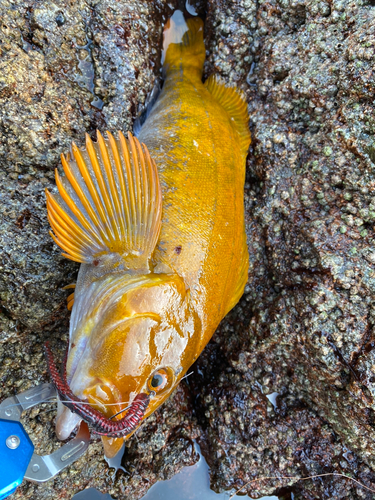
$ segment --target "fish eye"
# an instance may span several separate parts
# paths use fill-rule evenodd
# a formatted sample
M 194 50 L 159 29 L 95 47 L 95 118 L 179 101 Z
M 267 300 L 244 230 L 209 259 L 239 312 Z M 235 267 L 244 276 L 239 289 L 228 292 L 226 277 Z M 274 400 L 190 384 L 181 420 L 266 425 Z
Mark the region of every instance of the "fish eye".
M 167 386 L 168 382 L 168 373 L 166 369 L 162 368 L 156 371 L 149 377 L 148 382 L 148 387 L 150 391 L 160 392 L 162 390 Z

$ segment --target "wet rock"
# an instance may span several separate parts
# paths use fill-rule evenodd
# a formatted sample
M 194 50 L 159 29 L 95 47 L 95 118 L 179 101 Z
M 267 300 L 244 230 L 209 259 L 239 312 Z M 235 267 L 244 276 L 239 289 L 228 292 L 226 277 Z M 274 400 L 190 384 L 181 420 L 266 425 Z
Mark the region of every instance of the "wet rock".
M 93 487 L 104 493 L 108 493 L 114 498 L 139 499 L 144 495 L 154 482 L 169 479 L 183 467 L 194 464 L 198 459 L 192 439 L 196 439 L 200 432 L 193 417 L 189 397 L 181 386 L 161 409 L 150 417 L 137 433 L 126 443 L 127 447 L 121 464 L 127 472 L 110 468 L 104 459 L 101 440 L 93 440 L 84 456 L 49 482 L 39 485 L 26 482 L 11 497 L 15 499 L 36 498 L 46 499 L 55 498 L 70 500 L 74 494 L 86 488 Z M 36 452 L 40 454 L 51 453 L 59 446 L 56 442 L 53 424 L 47 405 L 43 405 L 34 412 L 24 414 L 24 424 L 33 442 L 38 444 Z
M 68 7 L 65 2 L 14 2 L 3 0 L 0 5 L 2 16 L 1 34 L 0 91 L 1 233 L 0 248 L 2 264 L 0 283 L 0 295 L 3 306 L 15 320 L 19 317 L 23 325 L 34 328 L 51 320 L 66 296 L 61 287 L 69 283 L 77 267 L 60 257 L 49 236 L 44 200 L 44 189 L 54 187 L 54 170 L 59 164 L 59 155 L 68 150 L 72 141 L 83 144 L 85 132 L 94 135 L 95 128 L 129 131 L 138 106 L 153 87 L 159 59 L 158 53 L 164 12 L 163 3 L 151 5 L 146 3 L 118 2 L 114 5 L 110 2 L 75 2 Z
M 374 358 L 373 303 L 375 288 L 373 206 L 374 160 L 373 149 L 373 22 L 375 11 L 371 2 L 269 0 L 258 2 L 251 35 L 254 41 L 243 59 L 254 61 L 247 78 L 253 145 L 249 160 L 245 198 L 250 254 L 248 293 L 214 338 L 220 346 L 207 351 L 199 362 L 201 374 L 215 364 L 215 378 L 210 373 L 199 385 L 209 384 L 200 398 L 202 418 L 206 418 L 207 451 L 216 446 L 217 457 L 208 452 L 215 489 L 227 489 L 263 475 L 309 475 L 317 473 L 346 471 L 374 488 Z M 299 498 L 373 498 L 371 494 L 347 482 L 327 477 L 321 482 L 277 485 L 270 482 L 245 488 L 251 495 L 296 492 Z M 234 64 L 230 69 L 219 64 L 228 49 L 240 43 L 241 34 L 234 31 L 225 36 L 212 19 L 212 25 L 223 49 L 208 59 L 207 73 L 216 70 L 242 83 L 243 77 Z M 220 9 L 228 18 L 241 19 L 241 3 L 209 2 L 212 12 Z M 283 408 L 273 410 L 263 402 L 255 383 L 259 383 L 265 393 L 279 392 Z M 356 466 L 340 459 L 344 449 L 350 449 Z M 304 422 L 312 428 L 304 435 Z

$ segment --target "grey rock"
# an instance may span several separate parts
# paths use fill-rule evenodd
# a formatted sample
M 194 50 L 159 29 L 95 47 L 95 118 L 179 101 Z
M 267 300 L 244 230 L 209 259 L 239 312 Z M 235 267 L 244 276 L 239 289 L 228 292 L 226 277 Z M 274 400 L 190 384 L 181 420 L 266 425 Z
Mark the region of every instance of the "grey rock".
M 205 388 L 200 400 L 202 420 L 206 419 L 206 451 L 216 489 L 238 488 L 254 478 L 264 476 L 303 476 L 326 472 L 348 473 L 374 489 L 374 354 L 373 307 L 375 271 L 372 258 L 375 243 L 372 215 L 374 172 L 373 138 L 374 111 L 370 89 L 373 76 L 373 2 L 319 2 L 311 0 L 272 0 L 259 2 L 256 12 L 256 29 L 252 31 L 253 44 L 249 49 L 254 61 L 247 87 L 253 144 L 249 159 L 245 201 L 247 213 L 250 266 L 247 294 L 215 335 L 214 341 L 198 362 L 205 379 L 198 385 Z M 284 485 L 284 493 L 293 492 L 300 498 L 372 498 L 372 494 L 347 481 L 326 477 L 321 482 L 301 483 L 291 480 L 288 484 L 265 482 L 244 488 L 250 495 L 271 494 Z M 224 49 L 208 57 L 207 74 L 216 69 L 236 81 L 242 81 L 235 65 L 229 69 L 219 64 L 227 47 L 234 47 L 241 40 L 235 31 L 226 39 L 215 29 Z M 209 2 L 215 12 L 219 10 L 229 17 L 240 19 L 242 3 Z M 261 389 L 266 394 L 278 391 L 280 407 L 273 410 L 261 400 Z M 307 444 L 303 421 L 315 429 L 314 445 Z M 349 449 L 353 461 L 341 460 Z M 206 370 L 215 365 L 214 375 Z M 217 449 L 217 458 L 210 450 Z

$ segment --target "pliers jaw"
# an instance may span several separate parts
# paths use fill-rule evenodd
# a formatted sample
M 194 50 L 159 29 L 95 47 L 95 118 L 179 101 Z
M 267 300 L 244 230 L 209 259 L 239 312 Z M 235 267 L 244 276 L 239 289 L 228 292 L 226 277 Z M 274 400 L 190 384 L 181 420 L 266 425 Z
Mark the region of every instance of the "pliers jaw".
M 86 423 L 82 422 L 76 436 L 71 440 L 63 445 L 57 450 L 51 454 L 42 456 L 33 453 L 27 467 L 24 477 L 31 481 L 41 483 L 49 480 L 75 461 L 85 452 L 89 445 L 90 439 L 90 435 L 88 427 Z M 41 402 L 45 402 L 58 396 L 53 384 L 45 383 L 28 390 L 5 399 L 0 405 L 0 417 L 5 425 L 18 422 L 18 426 L 22 427 L 21 431 L 28 435 L 20 422 L 21 416 L 24 411 L 35 406 Z M 34 446 L 31 443 L 31 451 Z M 23 441 L 27 444 L 27 439 Z

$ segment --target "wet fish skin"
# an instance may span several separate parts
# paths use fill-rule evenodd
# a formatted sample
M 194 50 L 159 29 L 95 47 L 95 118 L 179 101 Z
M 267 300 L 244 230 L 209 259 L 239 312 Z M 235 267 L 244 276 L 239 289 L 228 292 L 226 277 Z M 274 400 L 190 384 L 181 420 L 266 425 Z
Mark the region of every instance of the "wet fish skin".
M 175 14 L 165 27 L 164 54 L 165 82 L 161 93 L 139 134 L 139 140 L 147 146 L 143 148 L 130 135 L 127 141 L 121 134 L 104 138 L 99 133 L 97 145 L 87 139 L 85 151 L 73 146 L 71 157 L 63 161 L 66 178 L 57 178 L 60 196 L 47 195 L 49 217 L 56 241 L 64 250 L 66 256 L 81 263 L 74 298 L 70 328 L 70 346 L 67 368 L 69 384 L 75 394 L 109 417 L 124 409 L 137 393 L 155 390 L 144 418 L 146 418 L 167 399 L 210 339 L 222 318 L 239 300 L 247 280 L 248 256 L 244 226 L 243 191 L 246 155 L 250 140 L 246 103 L 238 92 L 214 77 L 202 84 L 202 71 L 205 55 L 202 20 L 195 18 L 185 21 Z M 77 417 L 60 405 L 57 427 L 59 438 L 66 439 L 77 423 Z M 124 440 L 103 437 L 106 456 L 114 456 Z M 152 386 L 155 380 L 164 382 L 160 390 Z

